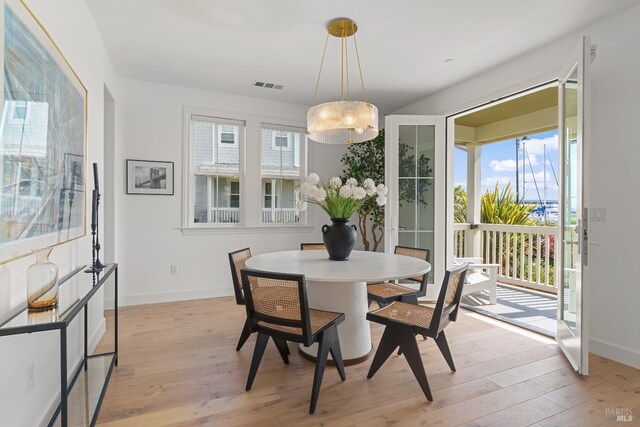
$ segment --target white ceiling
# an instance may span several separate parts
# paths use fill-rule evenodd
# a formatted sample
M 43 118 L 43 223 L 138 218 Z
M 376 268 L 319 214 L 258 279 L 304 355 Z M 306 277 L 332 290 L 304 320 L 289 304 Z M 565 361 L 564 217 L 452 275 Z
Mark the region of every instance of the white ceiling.
M 326 33 L 324 27 L 332 18 L 345 16 L 354 19 L 359 27 L 357 36 L 368 99 L 379 107 L 381 113 L 387 113 L 559 38 L 593 22 L 640 3 L 639 0 L 379 0 L 267 0 L 87 0 L 117 72 L 122 77 L 306 104 L 311 103 Z M 336 99 L 339 87 L 339 40 L 331 37 L 319 92 L 321 101 Z M 252 87 L 254 80 L 283 84 L 285 88 L 281 91 Z M 352 83 L 359 83 L 353 67 Z M 454 58 L 454 62 L 444 63 L 446 58 Z

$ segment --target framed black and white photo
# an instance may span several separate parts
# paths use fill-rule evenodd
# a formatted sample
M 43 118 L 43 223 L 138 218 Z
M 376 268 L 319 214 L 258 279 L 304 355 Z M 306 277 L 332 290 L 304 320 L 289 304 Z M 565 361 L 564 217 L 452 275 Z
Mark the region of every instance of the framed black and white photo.
M 174 162 L 137 160 L 127 159 L 127 194 L 158 195 L 174 195 Z

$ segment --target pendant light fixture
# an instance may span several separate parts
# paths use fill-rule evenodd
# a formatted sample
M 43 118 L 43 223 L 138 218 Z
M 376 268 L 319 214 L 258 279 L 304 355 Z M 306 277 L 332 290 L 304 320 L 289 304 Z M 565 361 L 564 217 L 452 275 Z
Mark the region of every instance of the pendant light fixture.
M 367 101 L 359 55 L 358 47 L 355 35 L 358 28 L 353 20 L 346 18 L 339 18 L 330 22 L 327 26 L 327 34 L 315 91 L 311 108 L 307 112 L 307 132 L 308 138 L 319 143 L 336 144 L 347 144 L 364 142 L 375 138 L 378 134 L 378 108 Z M 340 100 L 315 105 L 329 38 L 330 35 L 340 39 L 341 45 L 340 88 Z M 362 91 L 362 101 L 352 100 L 349 79 L 349 69 L 348 40 L 352 36 L 356 57 Z

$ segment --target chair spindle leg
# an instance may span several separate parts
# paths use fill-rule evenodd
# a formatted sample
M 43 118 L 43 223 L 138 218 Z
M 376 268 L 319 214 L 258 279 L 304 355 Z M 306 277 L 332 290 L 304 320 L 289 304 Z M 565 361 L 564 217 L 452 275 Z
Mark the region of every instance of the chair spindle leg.
M 435 340 L 440 350 L 448 364 L 451 370 L 451 371 L 455 372 L 456 370 L 455 366 L 448 344 L 443 330 Z
M 313 414 L 315 411 L 318 397 L 322 381 L 329 351 L 329 338 L 326 332 L 322 332 L 322 337 L 319 341 L 316 362 L 316 364 L 311 397 L 309 413 Z
M 251 364 L 248 378 L 246 386 L 246 391 L 249 391 L 251 388 L 265 350 L 267 344 L 270 336 L 263 334 L 259 333 L 256 342 L 253 356 Z
M 396 328 L 390 325 L 385 327 L 381 340 L 373 360 L 369 371 L 367 375 L 368 379 L 372 378 L 379 369 L 394 351 L 398 346 L 398 342 L 395 336 Z
M 400 343 L 400 347 L 424 394 L 429 401 L 433 401 L 432 395 L 424 368 L 423 364 L 414 333 L 410 327 L 398 328 L 398 339 Z
M 251 334 L 251 331 L 249 325 L 249 320 L 247 319 L 244 324 L 243 329 L 240 336 L 236 349 L 236 351 L 240 351 L 246 341 Z
M 289 364 L 288 353 L 289 355 L 288 348 L 286 341 L 282 339 L 273 337 L 273 340 L 279 352 L 281 357 L 285 364 Z

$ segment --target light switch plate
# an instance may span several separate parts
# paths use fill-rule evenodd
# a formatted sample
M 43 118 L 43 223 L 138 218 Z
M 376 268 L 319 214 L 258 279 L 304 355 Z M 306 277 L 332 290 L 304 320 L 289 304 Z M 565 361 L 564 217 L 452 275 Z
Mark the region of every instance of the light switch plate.
M 596 209 L 595 207 L 590 209 L 590 213 L 589 217 L 592 222 L 604 222 L 606 214 L 605 210 L 606 209 L 601 207 L 597 208 Z

